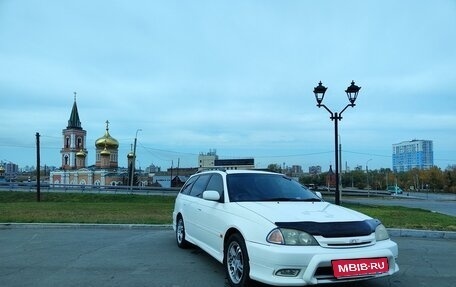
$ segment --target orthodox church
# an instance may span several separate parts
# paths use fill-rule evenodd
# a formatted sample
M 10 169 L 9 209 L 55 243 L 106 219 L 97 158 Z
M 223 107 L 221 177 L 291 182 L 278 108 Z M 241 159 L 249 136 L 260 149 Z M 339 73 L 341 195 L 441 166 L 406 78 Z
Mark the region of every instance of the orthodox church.
M 129 181 L 129 173 L 127 169 L 118 167 L 118 154 L 119 142 L 109 134 L 109 121 L 106 121 L 106 129 L 104 135 L 99 138 L 95 141 L 96 157 L 95 165 L 87 166 L 87 158 L 88 152 L 86 138 L 87 140 L 87 132 L 82 128 L 77 106 L 75 93 L 74 101 L 67 127 L 62 130 L 63 138 L 63 146 L 60 151 L 62 164 L 61 168 L 50 173 L 50 185 L 66 184 L 73 185 L 128 185 Z M 127 156 L 129 166 L 131 167 L 134 155 L 131 151 Z M 139 183 L 142 185 L 147 184 L 147 180 L 145 183 Z

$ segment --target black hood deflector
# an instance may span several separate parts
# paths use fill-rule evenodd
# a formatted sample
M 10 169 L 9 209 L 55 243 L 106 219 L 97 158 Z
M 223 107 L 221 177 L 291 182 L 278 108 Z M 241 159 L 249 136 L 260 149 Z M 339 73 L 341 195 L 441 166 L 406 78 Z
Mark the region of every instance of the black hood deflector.
M 322 222 L 324 223 L 308 221 L 298 222 L 278 222 L 274 223 L 280 228 L 294 229 L 306 232 L 312 235 L 321 236 L 328 238 L 343 237 L 366 236 L 372 234 L 375 230 L 377 226 L 381 224 L 380 220 L 374 219 L 371 219 L 362 221 L 338 222 Z

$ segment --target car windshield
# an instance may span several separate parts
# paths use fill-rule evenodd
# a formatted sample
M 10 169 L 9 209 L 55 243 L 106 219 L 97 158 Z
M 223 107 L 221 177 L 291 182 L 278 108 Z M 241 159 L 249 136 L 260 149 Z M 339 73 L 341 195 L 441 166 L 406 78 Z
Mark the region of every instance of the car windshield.
M 251 201 L 320 201 L 322 200 L 305 187 L 294 180 L 290 178 L 280 174 L 243 173 L 231 174 L 227 175 L 227 183 L 230 202 Z

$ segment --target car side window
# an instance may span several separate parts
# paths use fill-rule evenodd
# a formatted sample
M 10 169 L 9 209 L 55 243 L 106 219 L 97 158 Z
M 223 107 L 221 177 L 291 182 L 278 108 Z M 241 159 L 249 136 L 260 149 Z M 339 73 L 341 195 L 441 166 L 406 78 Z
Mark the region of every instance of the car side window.
M 219 192 L 220 196 L 220 202 L 223 202 L 224 189 L 223 186 L 223 179 L 221 175 L 219 174 L 214 174 L 210 179 L 207 185 L 206 190 L 214 190 Z
M 190 192 L 194 183 L 197 179 L 199 177 L 195 176 L 188 179 L 185 184 L 182 188 L 180 192 L 187 195 L 190 195 Z
M 207 184 L 211 176 L 211 174 L 202 174 L 204 175 L 200 175 L 193 185 L 190 192 L 190 195 L 196 197 L 202 197 L 202 194 L 206 189 Z

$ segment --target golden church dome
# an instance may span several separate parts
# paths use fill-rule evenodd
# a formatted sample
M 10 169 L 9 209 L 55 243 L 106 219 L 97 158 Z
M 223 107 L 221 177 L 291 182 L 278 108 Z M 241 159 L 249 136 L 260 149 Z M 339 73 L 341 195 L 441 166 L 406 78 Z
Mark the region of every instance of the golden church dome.
M 109 156 L 110 154 L 110 153 L 106 148 L 106 146 L 103 151 L 100 152 L 100 155 L 103 156 Z
M 119 142 L 109 134 L 109 125 L 108 127 L 109 122 L 107 120 L 106 125 L 106 130 L 105 135 L 96 140 L 95 145 L 98 149 L 106 148 L 109 149 L 117 149 L 119 146 Z
M 76 156 L 79 157 L 86 157 L 86 154 L 83 150 L 82 148 L 80 151 L 76 153 Z
M 134 157 L 134 153 L 131 151 L 127 154 L 127 158 L 129 158 L 129 159 Z

